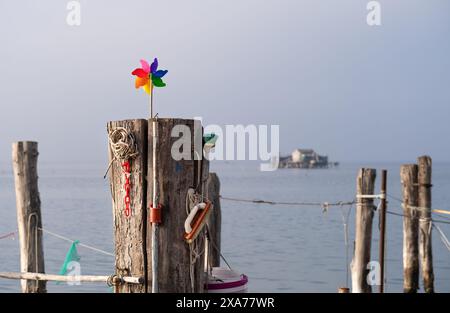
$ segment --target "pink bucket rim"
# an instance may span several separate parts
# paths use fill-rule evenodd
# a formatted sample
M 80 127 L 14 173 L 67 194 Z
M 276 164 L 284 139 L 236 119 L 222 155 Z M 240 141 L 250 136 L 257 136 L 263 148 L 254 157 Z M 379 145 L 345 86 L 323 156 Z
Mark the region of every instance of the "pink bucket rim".
M 228 289 L 239 287 L 246 285 L 248 282 L 248 278 L 246 275 L 242 274 L 240 280 L 231 282 L 212 284 L 208 284 L 207 286 L 209 290 Z

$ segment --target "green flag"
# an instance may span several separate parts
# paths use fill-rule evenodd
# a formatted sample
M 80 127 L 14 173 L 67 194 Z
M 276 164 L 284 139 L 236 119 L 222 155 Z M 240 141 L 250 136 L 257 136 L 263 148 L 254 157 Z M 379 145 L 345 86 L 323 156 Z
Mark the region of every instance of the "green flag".
M 79 244 L 79 242 L 78 240 L 73 242 L 69 250 L 66 255 L 64 262 L 59 272 L 59 275 L 67 275 L 68 270 L 68 265 L 73 261 L 77 262 L 80 261 L 81 258 L 77 250 L 77 244 Z
M 203 139 L 204 148 L 206 152 L 208 152 L 212 150 L 215 146 L 218 136 L 213 133 L 209 134 L 204 134 Z

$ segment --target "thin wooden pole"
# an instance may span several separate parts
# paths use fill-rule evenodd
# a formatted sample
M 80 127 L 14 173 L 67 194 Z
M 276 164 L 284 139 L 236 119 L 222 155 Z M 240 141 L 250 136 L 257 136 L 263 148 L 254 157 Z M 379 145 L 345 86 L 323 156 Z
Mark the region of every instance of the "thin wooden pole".
M 107 124 L 108 133 L 114 130 L 121 128 L 125 128 L 134 136 L 138 153 L 130 162 L 130 214 L 128 217 L 125 212 L 126 206 L 125 202 L 126 192 L 126 174 L 122 166 L 123 160 L 114 160 L 111 165 L 110 172 L 110 183 L 112 198 L 114 234 L 115 242 L 115 271 L 117 276 L 133 276 L 146 278 L 147 257 L 146 254 L 146 233 L 147 213 L 146 208 L 147 200 L 146 195 L 147 155 L 147 120 L 138 120 L 112 121 Z M 116 292 L 127 293 L 145 293 L 147 289 L 146 284 L 138 285 L 123 284 L 115 287 Z M 110 146 L 109 153 L 110 162 L 115 158 Z
M 379 216 L 380 218 L 380 232 L 379 251 L 380 273 L 380 280 L 381 278 L 379 289 L 379 293 L 384 293 L 385 269 L 385 245 L 386 223 L 386 205 L 387 183 L 387 170 L 382 170 L 381 181 L 381 199 Z
M 215 173 L 210 173 L 208 179 L 206 183 L 206 196 L 212 203 L 214 208 L 210 217 L 207 223 L 209 232 L 210 249 L 209 250 L 208 260 L 211 267 L 220 267 L 221 239 L 221 215 L 220 192 L 220 181 L 218 175 Z
M 416 293 L 418 289 L 419 266 L 418 253 L 418 220 L 415 211 L 413 207 L 417 207 L 418 203 L 418 191 L 417 182 L 418 167 L 414 164 L 401 165 L 400 175 L 402 184 L 403 202 L 403 212 L 404 216 L 403 221 L 403 269 L 404 281 L 403 288 L 405 293 Z
M 371 244 L 372 236 L 372 223 L 374 211 L 374 203 L 373 198 L 359 198 L 357 202 L 356 211 L 355 248 L 354 255 L 351 267 L 352 277 L 352 293 L 371 293 L 371 286 L 367 283 L 367 277 L 369 273 L 368 265 L 370 261 Z M 363 168 L 359 171 L 357 179 L 357 195 L 374 195 L 374 184 L 376 176 L 376 170 Z
M 428 156 L 423 156 L 418 158 L 418 193 L 419 221 L 419 253 L 421 261 L 421 265 L 424 284 L 424 289 L 426 293 L 434 293 L 434 276 L 433 267 L 432 244 L 432 237 L 431 206 L 432 206 L 431 199 L 432 175 L 432 159 Z
M 60 275 L 48 274 L 25 272 L 21 273 L 7 272 L 0 272 L 0 278 L 9 279 L 22 279 L 33 280 L 42 282 L 49 281 L 72 282 L 109 282 L 112 278 L 112 283 L 144 284 L 145 282 L 144 277 L 123 277 L 113 276 L 83 275 Z
M 13 144 L 12 149 L 13 168 L 15 181 L 16 200 L 18 228 L 20 244 L 20 267 L 22 272 L 30 272 L 45 273 L 42 231 L 41 204 L 39 195 L 37 166 L 38 156 L 38 142 L 18 142 Z M 21 280 L 22 293 L 46 293 L 46 285 L 45 281 L 29 280 Z

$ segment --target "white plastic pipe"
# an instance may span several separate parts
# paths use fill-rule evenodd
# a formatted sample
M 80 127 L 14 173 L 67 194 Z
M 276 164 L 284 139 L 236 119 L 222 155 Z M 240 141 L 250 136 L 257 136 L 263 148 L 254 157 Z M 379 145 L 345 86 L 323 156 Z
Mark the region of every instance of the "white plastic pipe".
M 158 224 L 153 222 L 152 229 L 152 242 L 151 246 L 152 258 L 152 293 L 159 293 L 158 282 L 158 261 L 159 257 L 158 244 Z M 152 126 L 153 140 L 153 158 L 152 162 L 153 172 L 153 206 L 157 206 L 158 202 L 157 187 L 158 189 L 157 174 L 157 164 L 156 160 L 157 152 L 157 143 L 158 135 L 157 137 L 158 127 L 157 120 L 153 120 Z

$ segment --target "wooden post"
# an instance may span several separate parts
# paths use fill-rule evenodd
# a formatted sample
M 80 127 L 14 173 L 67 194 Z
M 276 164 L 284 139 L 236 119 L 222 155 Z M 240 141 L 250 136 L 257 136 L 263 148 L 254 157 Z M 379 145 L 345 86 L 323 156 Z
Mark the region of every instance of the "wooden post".
M 20 244 L 20 266 L 21 272 L 45 273 L 43 245 L 42 230 L 41 205 L 38 187 L 37 160 L 38 160 L 38 142 L 18 142 L 13 144 L 12 149 L 13 168 L 15 181 L 15 186 L 17 213 L 18 228 Z M 21 280 L 22 293 L 46 293 L 46 282 L 34 280 Z
M 380 277 L 381 279 L 379 289 L 379 293 L 384 293 L 385 269 L 385 245 L 386 223 L 386 215 L 387 203 L 386 199 L 387 189 L 387 170 L 382 170 L 381 183 L 381 190 L 380 209 L 379 213 L 380 225 L 379 253 L 380 273 Z
M 147 216 L 146 207 L 147 201 L 146 197 L 147 154 L 147 120 L 141 119 L 136 120 L 114 121 L 108 123 L 107 128 L 109 133 L 113 130 L 122 127 L 132 133 L 135 139 L 138 154 L 133 159 L 129 160 L 131 164 L 130 168 L 131 172 L 130 179 L 130 216 L 126 216 L 125 211 L 125 195 L 126 197 L 125 184 L 126 179 L 122 164 L 123 160 L 114 160 L 109 171 L 112 199 L 115 245 L 115 267 L 116 275 L 121 276 L 125 276 L 146 277 L 147 260 L 146 257 L 146 228 Z M 139 285 L 133 284 L 123 284 L 115 287 L 115 292 L 130 293 L 143 293 L 147 291 L 146 284 Z M 114 156 L 110 145 L 109 150 L 109 160 L 113 160 Z
M 194 187 L 200 192 L 202 188 L 199 184 L 199 169 L 204 167 L 200 165 L 201 160 L 194 160 L 195 138 L 194 124 L 199 125 L 199 121 L 180 119 L 157 118 L 157 135 L 156 168 L 157 186 L 153 186 L 153 128 L 149 126 L 148 145 L 148 185 L 147 198 L 151 200 L 153 193 L 153 188 L 157 188 L 158 204 L 162 205 L 161 214 L 162 221 L 158 228 L 158 248 L 159 252 L 158 265 L 158 290 L 162 293 L 178 293 L 203 292 L 205 280 L 204 269 L 204 257 L 199 257 L 193 266 L 193 283 L 190 276 L 191 256 L 190 247 L 184 240 L 184 224 L 187 217 L 186 208 L 186 198 L 188 189 Z M 152 241 L 150 234 L 152 234 L 152 224 L 147 222 L 147 259 L 151 260 L 152 253 L 151 249 Z M 149 261 L 147 273 L 148 285 L 151 286 L 152 265 Z M 171 151 L 183 153 L 187 158 L 174 159 Z M 198 253 L 203 250 L 202 235 L 197 239 Z M 188 140 L 187 144 L 182 144 L 184 140 Z M 198 154 L 202 155 L 201 146 Z M 149 125 L 154 121 L 150 120 Z M 191 282 L 194 286 L 193 290 Z
M 374 203 L 373 198 L 359 198 L 357 201 L 356 213 L 355 246 L 354 256 L 351 267 L 352 277 L 352 293 L 371 293 L 371 287 L 367 282 L 367 277 L 370 272 L 368 266 L 370 259 L 372 232 L 372 223 L 374 212 Z M 372 195 L 374 194 L 374 184 L 376 176 L 376 169 L 364 169 L 364 168 L 359 171 L 357 179 L 357 196 Z
M 212 202 L 214 208 L 212 213 L 207 223 L 209 231 L 209 238 L 211 242 L 209 252 L 209 265 L 212 267 L 220 267 L 221 237 L 221 215 L 220 192 L 220 181 L 216 173 L 210 173 L 206 185 L 206 195 L 208 199 Z
M 418 193 L 419 221 L 419 251 L 421 262 L 422 273 L 424 282 L 424 289 L 426 293 L 434 293 L 434 288 L 433 258 L 432 256 L 432 237 L 431 206 L 432 206 L 431 199 L 432 175 L 432 159 L 428 156 L 423 156 L 418 158 Z
M 410 207 L 417 207 L 418 203 L 418 192 L 417 181 L 418 167 L 414 164 L 410 164 L 406 165 L 402 165 L 400 173 L 403 192 L 403 212 L 404 216 L 403 221 L 403 265 L 404 281 L 403 288 L 405 293 L 416 293 L 418 289 L 419 266 L 418 253 L 418 221 L 414 209 Z

